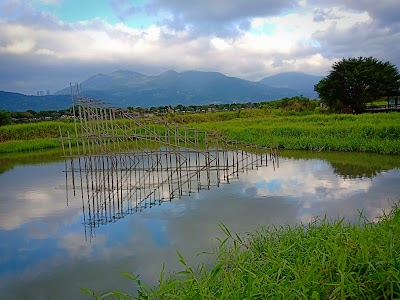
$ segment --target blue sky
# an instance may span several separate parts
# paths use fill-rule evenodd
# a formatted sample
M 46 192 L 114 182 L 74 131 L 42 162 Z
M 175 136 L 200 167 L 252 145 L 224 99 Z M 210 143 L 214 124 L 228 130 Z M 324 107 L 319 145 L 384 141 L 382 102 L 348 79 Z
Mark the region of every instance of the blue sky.
M 400 2 L 396 0 L 381 0 L 378 5 L 372 0 L 349 1 L 343 0 L 322 1 L 316 0 L 205 0 L 199 1 L 169 0 L 0 0 L 0 90 L 36 94 L 36 90 L 49 90 L 53 92 L 68 86 L 70 82 L 80 82 L 97 73 L 108 73 L 121 69 L 126 69 L 152 75 L 171 69 L 178 71 L 195 70 L 220 72 L 226 75 L 256 81 L 266 76 L 289 71 L 298 71 L 316 75 L 326 75 L 333 63 L 345 57 L 371 56 L 400 66 L 400 20 L 397 15 L 400 10 Z
M 49 2 L 47 3 L 44 1 L 37 1 L 33 2 L 33 6 L 37 9 L 43 11 L 54 14 L 55 15 L 65 22 L 76 22 L 84 20 L 88 20 L 96 18 L 102 18 L 114 23 L 118 19 L 114 16 L 109 14 L 110 8 L 110 4 L 106 1 L 95 1 L 98 3 L 94 3 L 90 1 L 69 0 L 67 1 L 57 1 L 53 3 Z
M 118 15 L 118 11 L 113 8 L 112 1 L 106 1 L 102 0 L 98 1 L 67 0 L 61 1 L 53 1 L 33 1 L 33 7 L 40 11 L 55 15 L 64 22 L 69 23 L 88 21 L 95 19 L 99 19 L 113 25 L 122 22 L 131 27 L 140 28 L 144 28 L 149 26 L 154 22 L 156 22 L 156 18 L 147 15 L 143 13 L 139 13 L 134 16 L 124 20 L 123 16 Z M 132 1 L 133 4 L 139 8 L 143 8 L 145 1 Z M 125 7 L 122 4 L 121 7 Z

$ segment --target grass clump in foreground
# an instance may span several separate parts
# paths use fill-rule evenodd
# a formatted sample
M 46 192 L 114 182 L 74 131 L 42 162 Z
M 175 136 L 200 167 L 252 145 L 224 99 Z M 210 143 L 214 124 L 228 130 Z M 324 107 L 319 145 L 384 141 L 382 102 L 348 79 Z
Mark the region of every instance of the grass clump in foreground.
M 180 261 L 184 266 L 184 270 L 166 278 L 162 272 L 159 285 L 154 288 L 143 286 L 137 277 L 124 273 L 129 278 L 133 279 L 138 285 L 138 293 L 134 296 L 118 292 L 111 292 L 100 297 L 98 299 L 232 299 L 398 299 L 400 295 L 400 208 L 397 204 L 389 214 L 385 214 L 376 222 L 369 222 L 361 216 L 356 224 L 347 223 L 342 219 L 332 221 L 325 218 L 315 220 L 306 226 L 301 224 L 293 226 L 262 227 L 244 237 L 237 234 L 231 234 L 225 226 L 220 225 L 227 237 L 223 240 L 219 240 L 219 244 L 214 253 L 216 261 L 213 268 L 206 268 L 203 264 L 195 268 L 188 265 L 183 257 L 178 253 Z M 92 295 L 87 289 L 83 291 Z

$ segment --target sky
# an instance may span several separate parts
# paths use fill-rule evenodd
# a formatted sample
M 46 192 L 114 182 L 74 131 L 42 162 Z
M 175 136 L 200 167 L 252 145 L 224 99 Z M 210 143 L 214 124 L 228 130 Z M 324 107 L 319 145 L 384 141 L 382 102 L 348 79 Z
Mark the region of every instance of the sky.
M 76 82 L 81 82 L 98 73 L 110 73 L 117 70 L 130 70 L 149 75 L 156 75 L 171 69 L 180 72 L 190 70 L 221 72 L 226 75 L 254 81 L 279 73 L 296 71 L 316 75 L 327 75 L 333 63 L 349 57 L 370 56 L 400 66 L 400 0 L 382 0 L 378 2 L 370 0 L 215 0 L 71 0 L 0 0 L 0 90 L 30 94 L 35 94 L 40 90 L 55 92 Z

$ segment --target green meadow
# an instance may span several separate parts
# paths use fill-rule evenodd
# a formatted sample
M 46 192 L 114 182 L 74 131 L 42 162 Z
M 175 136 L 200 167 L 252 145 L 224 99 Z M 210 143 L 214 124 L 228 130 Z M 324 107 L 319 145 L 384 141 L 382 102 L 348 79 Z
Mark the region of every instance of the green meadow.
M 351 115 L 343 114 L 324 114 L 278 110 L 274 109 L 250 109 L 231 112 L 211 112 L 195 114 L 182 113 L 168 114 L 163 118 L 172 123 L 177 123 L 182 126 L 221 133 L 229 139 L 264 146 L 276 146 L 280 149 L 322 151 L 342 151 L 369 152 L 385 154 L 400 154 L 400 113 L 387 113 Z M 42 122 L 25 124 L 4 126 L 0 127 L 0 153 L 5 153 L 47 149 L 61 147 L 59 126 L 64 137 L 69 133 L 73 138 L 75 130 L 73 123 L 59 122 Z
M 281 112 L 273 112 L 261 114 L 262 110 L 255 110 L 243 112 L 235 118 L 230 118 L 224 114 L 212 116 L 212 120 L 205 120 L 201 122 L 197 120 L 192 121 L 190 117 L 186 120 L 190 126 L 206 130 L 218 130 L 230 139 L 238 140 L 259 145 L 272 145 L 277 146 L 281 149 L 323 151 L 321 150 L 368 152 L 394 154 L 400 154 L 400 114 L 396 113 L 378 114 L 345 115 L 337 114 L 300 114 L 287 115 Z

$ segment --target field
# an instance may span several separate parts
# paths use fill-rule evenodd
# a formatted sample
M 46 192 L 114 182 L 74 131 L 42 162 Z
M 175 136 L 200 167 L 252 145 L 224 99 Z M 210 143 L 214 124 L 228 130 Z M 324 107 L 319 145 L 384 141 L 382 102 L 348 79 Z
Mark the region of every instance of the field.
M 246 110 L 219 112 L 211 112 L 195 114 L 176 113 L 164 116 L 168 121 L 183 126 L 222 133 L 229 139 L 265 146 L 277 146 L 281 149 L 321 151 L 344 151 L 369 152 L 385 154 L 400 154 L 400 113 L 365 114 L 357 115 L 335 114 L 324 114 L 266 109 L 250 109 Z M 4 126 L 0 127 L 0 153 L 6 153 L 46 149 L 61 147 L 59 139 L 60 133 L 59 125 L 64 137 L 69 131 L 72 137 L 75 129 L 73 123 L 59 122 L 43 122 L 38 123 Z
M 243 111 L 238 118 L 230 118 L 223 114 L 219 117 L 226 120 L 218 120 L 214 116 L 214 120 L 202 122 L 188 120 L 191 127 L 196 127 L 207 130 L 219 130 L 229 138 L 260 145 L 275 145 L 282 149 L 311 150 L 316 151 L 327 150 L 368 152 L 392 154 L 400 154 L 400 113 L 378 114 L 346 115 L 334 114 L 330 115 L 314 114 L 307 115 L 301 114 L 285 115 L 278 112 L 262 115 L 259 110 L 255 111 Z

